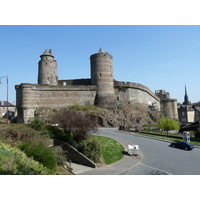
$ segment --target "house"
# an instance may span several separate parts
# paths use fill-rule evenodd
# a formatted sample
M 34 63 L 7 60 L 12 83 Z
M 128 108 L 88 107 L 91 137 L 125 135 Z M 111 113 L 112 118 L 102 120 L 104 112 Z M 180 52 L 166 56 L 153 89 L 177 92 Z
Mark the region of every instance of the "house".
M 7 106 L 8 108 L 8 118 L 15 117 L 15 103 L 13 104 L 9 103 L 11 102 L 4 101 L 0 101 L 0 118 L 6 118 L 7 116 Z

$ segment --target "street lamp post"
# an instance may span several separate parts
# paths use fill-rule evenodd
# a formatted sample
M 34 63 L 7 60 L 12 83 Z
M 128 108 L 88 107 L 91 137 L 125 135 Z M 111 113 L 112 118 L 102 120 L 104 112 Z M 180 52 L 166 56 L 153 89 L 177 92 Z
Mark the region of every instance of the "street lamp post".
M 1 80 L 2 78 L 6 78 L 7 86 L 7 125 L 9 123 L 8 116 L 8 75 L 6 76 L 2 76 L 0 79 L 0 84 L 2 84 Z

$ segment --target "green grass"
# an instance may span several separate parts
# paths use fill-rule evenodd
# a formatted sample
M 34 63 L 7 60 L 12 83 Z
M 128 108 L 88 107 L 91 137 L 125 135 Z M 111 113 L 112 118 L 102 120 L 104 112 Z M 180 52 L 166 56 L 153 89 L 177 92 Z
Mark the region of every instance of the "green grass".
M 102 155 L 106 164 L 111 164 L 123 158 L 124 154 L 123 155 L 123 151 L 125 151 L 124 147 L 118 142 L 116 140 L 106 137 L 93 135 L 93 137 L 99 141 L 100 142 Z

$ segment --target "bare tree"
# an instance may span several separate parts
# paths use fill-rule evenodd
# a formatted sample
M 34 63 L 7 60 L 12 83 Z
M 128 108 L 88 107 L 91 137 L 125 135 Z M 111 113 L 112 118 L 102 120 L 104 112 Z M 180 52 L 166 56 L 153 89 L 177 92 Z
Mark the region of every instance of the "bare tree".
M 63 109 L 61 110 L 60 110 L 52 116 L 52 123 L 60 124 L 59 125 L 59 127 L 64 129 L 63 130 L 68 134 L 72 134 L 73 135 L 73 139 L 77 142 L 79 142 L 87 138 L 88 134 L 91 132 L 95 132 L 97 129 L 97 120 L 95 116 L 91 116 L 86 114 L 83 112 L 79 112 L 72 109 Z

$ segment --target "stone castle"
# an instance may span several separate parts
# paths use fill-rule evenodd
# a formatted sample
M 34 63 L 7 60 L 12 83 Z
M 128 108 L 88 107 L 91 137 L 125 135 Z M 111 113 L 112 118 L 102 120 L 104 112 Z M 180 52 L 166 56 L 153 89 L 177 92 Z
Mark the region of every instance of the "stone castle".
M 40 57 L 41 59 L 38 65 L 38 84 L 23 83 L 15 86 L 16 92 L 16 106 L 18 115 L 17 119 L 18 123 L 27 123 L 29 119 L 35 116 L 38 108 L 49 108 L 56 109 L 72 105 L 95 105 L 112 110 L 124 104 L 141 104 L 149 110 L 161 111 L 164 115 L 174 119 L 178 119 L 177 108 L 177 99 L 170 99 L 170 94 L 162 90 L 156 90 L 156 95 L 146 87 L 140 84 L 131 82 L 122 82 L 114 80 L 113 75 L 113 65 L 112 61 L 113 57 L 109 53 L 105 52 L 100 48 L 99 52 L 90 56 L 91 78 L 85 79 L 63 80 L 58 80 L 58 74 L 57 61 L 55 60 L 51 50 L 46 49 Z

